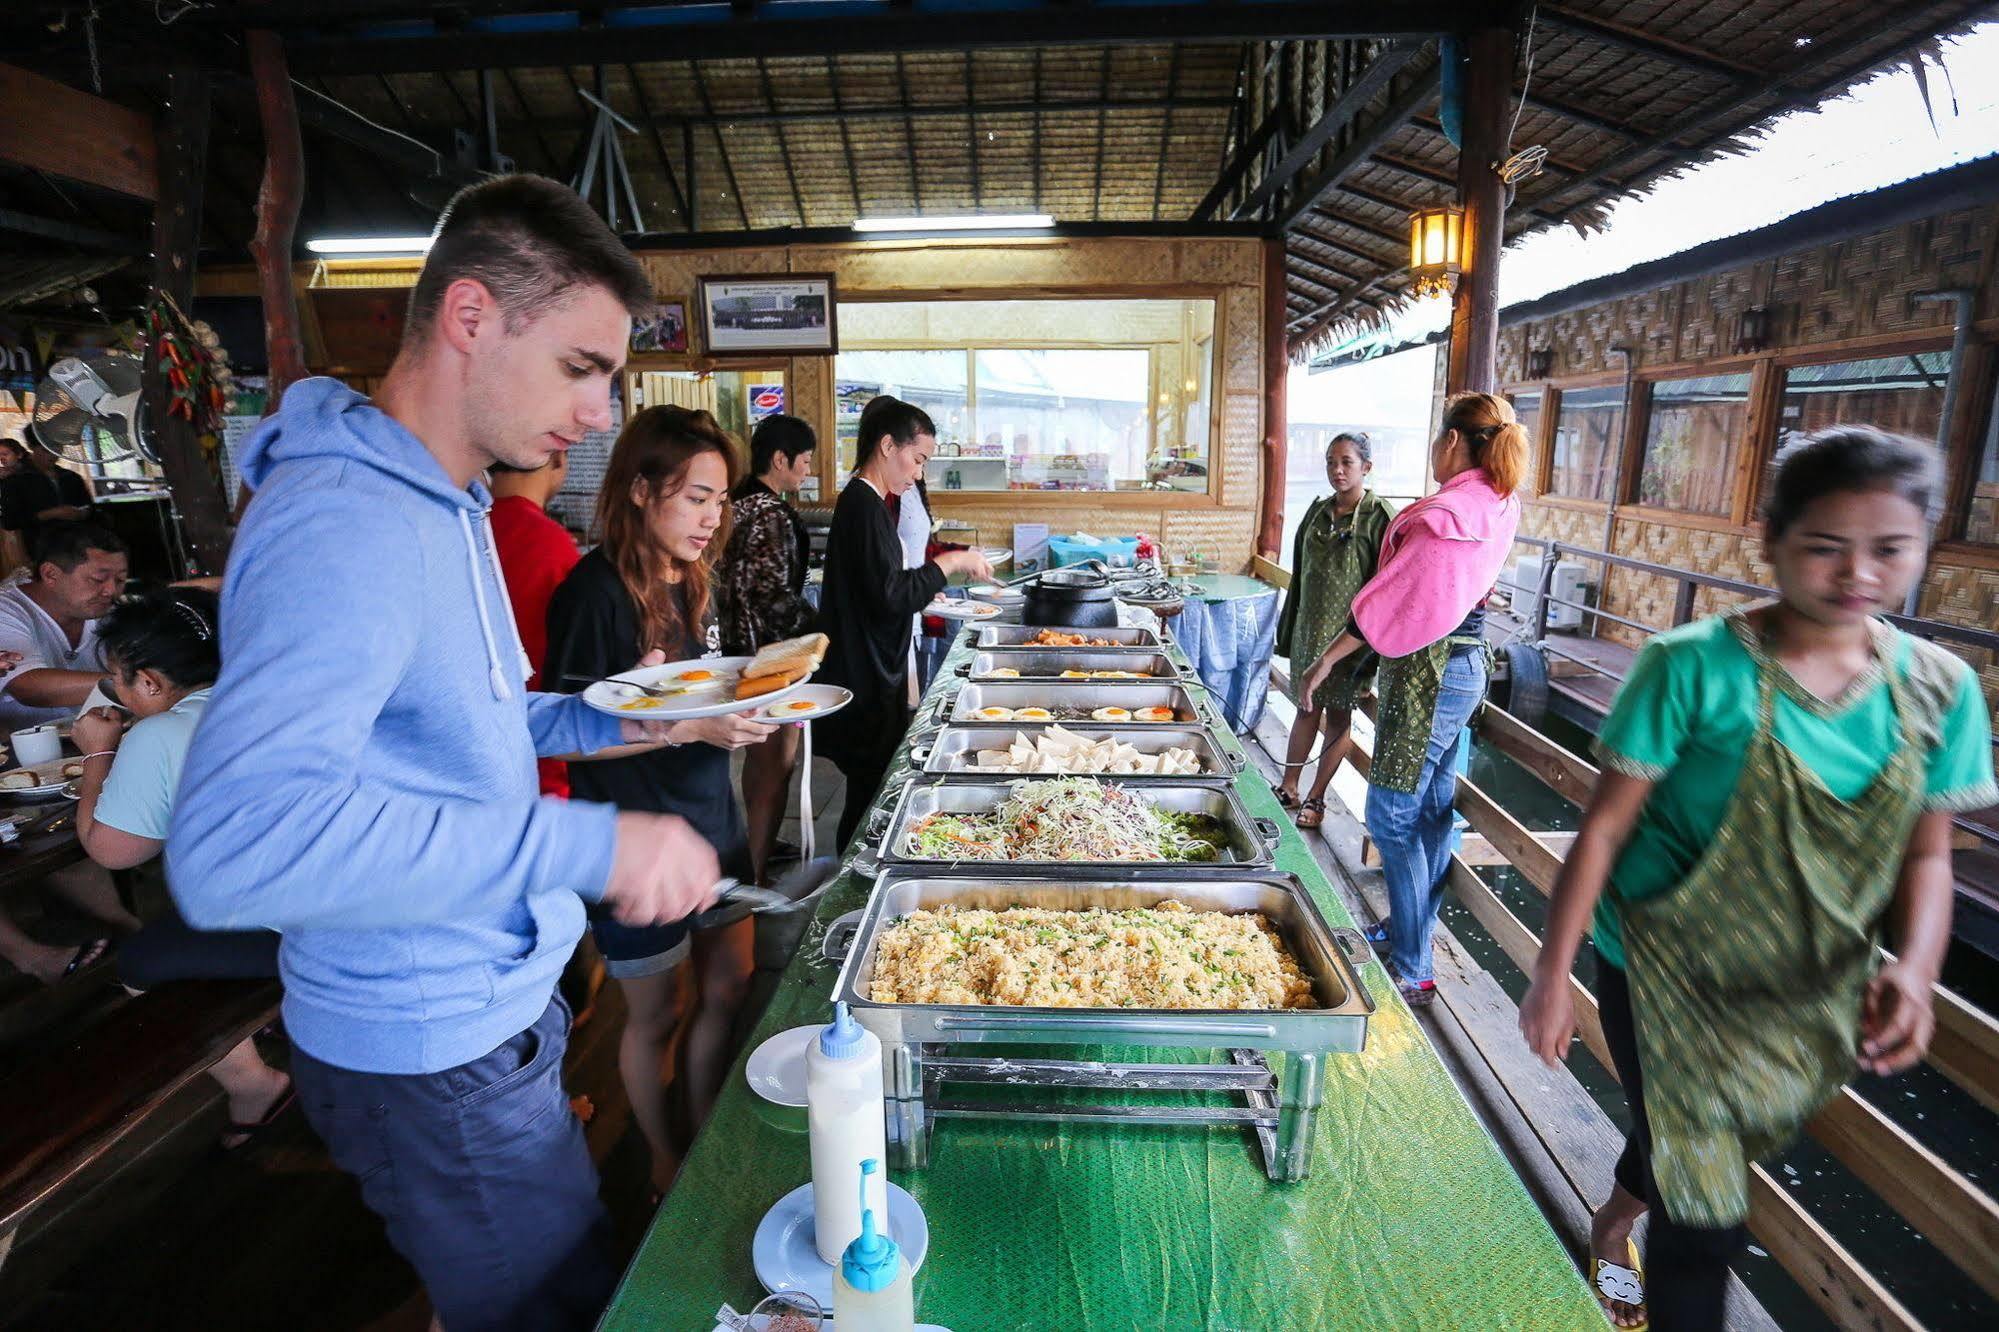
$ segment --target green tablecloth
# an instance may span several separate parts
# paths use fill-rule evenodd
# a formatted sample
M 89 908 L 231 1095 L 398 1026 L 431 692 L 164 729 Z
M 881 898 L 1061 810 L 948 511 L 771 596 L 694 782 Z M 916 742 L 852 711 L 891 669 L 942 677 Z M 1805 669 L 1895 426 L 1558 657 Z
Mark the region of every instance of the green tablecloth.
M 1562 1246 L 1464 1100 L 1377 963 L 1362 974 L 1379 1007 L 1362 1055 L 1332 1058 L 1309 1181 L 1271 1184 L 1248 1133 L 1235 1129 L 947 1120 L 936 1125 L 929 1168 L 893 1175 L 924 1207 L 932 1240 L 915 1283 L 918 1318 L 962 1332 L 1090 1332 L 1210 1329 L 1214 1332 L 1354 1332 L 1436 1328 L 1600 1332 L 1605 1321 Z M 709 1330 L 723 1300 L 745 1310 L 761 1295 L 751 1267 L 752 1233 L 769 1206 L 810 1177 L 803 1113 L 767 1106 L 746 1087 L 739 1063 L 604 1318 L 605 1329 Z M 864 905 L 872 883 L 848 872 L 828 890 L 815 923 L 746 1049 L 784 1028 L 828 1020 L 835 970 L 818 959 L 824 923 Z M 1303 879 L 1332 924 L 1352 921 L 1297 832 L 1286 822 L 1277 865 Z M 1251 767 L 1237 783 L 1251 814 L 1282 818 L 1268 785 Z M 962 644 L 939 673 L 933 696 L 955 691 Z M 1153 1050 L 1128 1055 L 1162 1061 L 1174 1052 Z M 908 769 L 896 768 L 885 789 L 897 790 Z

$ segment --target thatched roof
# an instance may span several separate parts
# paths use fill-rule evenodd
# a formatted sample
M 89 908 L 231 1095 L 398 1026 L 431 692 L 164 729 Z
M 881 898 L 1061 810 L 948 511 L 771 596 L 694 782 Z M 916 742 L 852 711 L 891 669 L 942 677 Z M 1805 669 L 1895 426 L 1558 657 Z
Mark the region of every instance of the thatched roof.
M 1286 235 L 1293 353 L 1302 357 L 1405 302 L 1406 213 L 1454 195 L 1457 153 L 1438 124 L 1440 34 L 1510 20 L 1519 32 L 1513 148 L 1545 147 L 1546 169 L 1519 186 L 1508 235 L 1550 225 L 1598 226 L 1610 202 L 1746 143 L 1775 115 L 1830 98 L 1988 11 L 1986 0 L 1572 0 L 1528 6 L 1472 0 L 1236 0 L 1216 4 L 1002 0 L 941 15 L 915 0 L 849 5 L 830 18 L 822 6 L 566 0 L 212 0 L 198 7 L 144 0 L 99 0 L 99 72 L 109 94 L 144 104 L 163 61 L 177 52 L 216 71 L 205 230 L 212 261 L 244 258 L 263 150 L 241 60 L 242 30 L 257 23 L 283 34 L 307 133 L 309 196 L 300 236 L 422 230 L 455 186 L 500 163 L 570 179 L 596 114 L 585 94 L 597 92 L 632 127 L 618 135 L 630 173 L 647 243 L 711 243 L 721 235 L 803 229 L 838 234 L 858 215 L 1027 211 L 1116 229 L 1231 228 Z M 15 58 L 88 88 L 88 45 L 75 0 L 25 0 L 0 21 Z

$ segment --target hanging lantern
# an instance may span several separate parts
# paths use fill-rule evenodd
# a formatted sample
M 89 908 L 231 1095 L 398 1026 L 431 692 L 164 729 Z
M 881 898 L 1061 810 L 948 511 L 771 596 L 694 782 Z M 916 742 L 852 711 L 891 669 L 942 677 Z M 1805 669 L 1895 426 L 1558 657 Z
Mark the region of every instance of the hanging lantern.
M 1455 205 L 1443 205 L 1415 211 L 1410 218 L 1410 265 L 1413 292 L 1420 298 L 1451 295 L 1462 270 L 1463 254 L 1463 209 Z

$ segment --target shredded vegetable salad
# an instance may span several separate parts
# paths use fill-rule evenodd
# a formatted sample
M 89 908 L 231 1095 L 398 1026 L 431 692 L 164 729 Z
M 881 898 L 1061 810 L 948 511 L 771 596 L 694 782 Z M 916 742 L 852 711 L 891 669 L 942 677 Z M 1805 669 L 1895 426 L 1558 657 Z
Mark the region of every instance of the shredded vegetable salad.
M 1221 823 L 1211 816 L 1163 810 L 1118 784 L 1081 779 L 1014 783 L 1011 795 L 988 813 L 937 813 L 917 821 L 906 834 L 905 854 L 922 859 L 1115 862 L 1130 861 L 1217 861 L 1227 842 Z

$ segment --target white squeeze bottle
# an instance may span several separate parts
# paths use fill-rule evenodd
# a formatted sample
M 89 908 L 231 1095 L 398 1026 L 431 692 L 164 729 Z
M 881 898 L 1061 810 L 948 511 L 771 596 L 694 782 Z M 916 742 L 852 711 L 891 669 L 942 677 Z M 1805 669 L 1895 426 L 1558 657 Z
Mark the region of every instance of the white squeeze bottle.
M 886 1224 L 887 1186 L 885 1174 L 873 1173 L 858 1196 L 852 1184 L 864 1161 L 886 1160 L 886 1143 L 881 1044 L 877 1036 L 853 1020 L 845 1003 L 837 1003 L 835 1019 L 806 1050 L 809 1139 L 815 1215 L 815 1246 L 822 1261 L 837 1266 L 849 1242 L 861 1234 L 863 1204 Z
M 875 1160 L 863 1161 L 860 1194 L 863 1202 L 861 1234 L 846 1247 L 834 1284 L 834 1313 L 837 1332 L 914 1332 L 912 1274 L 895 1241 L 875 1229 L 876 1212 L 865 1202 L 870 1182 L 880 1181 Z

